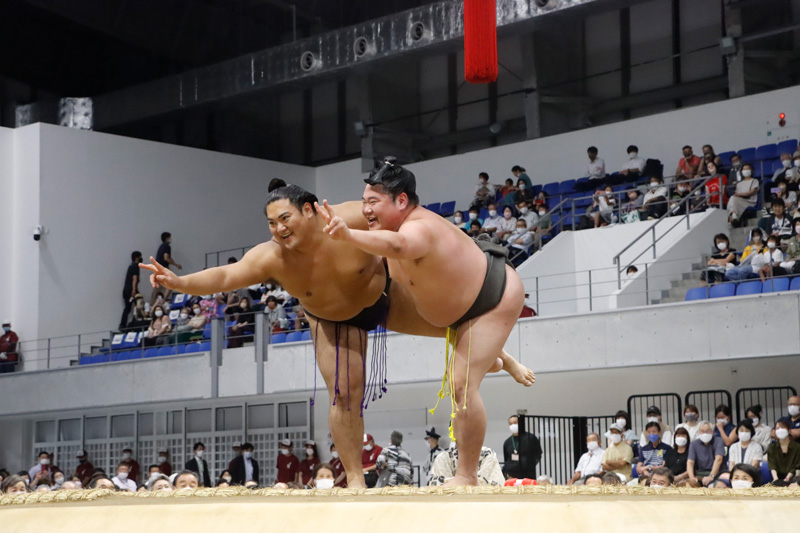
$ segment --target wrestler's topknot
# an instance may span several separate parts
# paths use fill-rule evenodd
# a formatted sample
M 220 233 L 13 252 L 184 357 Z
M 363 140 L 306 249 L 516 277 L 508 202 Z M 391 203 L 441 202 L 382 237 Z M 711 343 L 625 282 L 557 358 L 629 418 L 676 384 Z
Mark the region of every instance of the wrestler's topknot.
M 409 199 L 410 205 L 416 205 L 420 202 L 416 191 L 416 179 L 414 174 L 397 163 L 396 157 L 390 156 L 386 156 L 382 163 L 370 172 L 369 177 L 364 180 L 364 182 L 390 195 L 393 201 L 402 193 L 406 193 Z

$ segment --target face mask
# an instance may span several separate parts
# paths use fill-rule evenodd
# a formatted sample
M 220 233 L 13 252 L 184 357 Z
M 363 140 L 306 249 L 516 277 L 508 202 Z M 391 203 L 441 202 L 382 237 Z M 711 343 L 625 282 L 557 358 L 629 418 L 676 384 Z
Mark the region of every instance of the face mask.
M 727 250 L 728 245 L 727 244 L 726 242 L 719 242 L 721 243 L 717 243 L 716 247 L 717 245 L 718 250 L 723 251 Z
M 593 441 L 589 441 L 588 443 L 587 441 L 587 447 L 589 451 L 594 451 L 598 449 L 599 448 L 599 444 L 597 442 Z
M 243 457 L 246 459 L 250 459 L 252 456 L 252 452 L 248 451 L 244 451 L 246 452 L 243 452 Z M 281 450 L 281 453 L 285 455 L 288 455 L 289 451 L 287 450 Z
M 787 438 L 789 434 L 789 430 L 784 428 L 780 428 L 775 430 L 776 437 L 779 439 L 783 439 Z
M 64 482 L 64 478 L 62 477 L 58 477 L 54 478 L 55 485 L 60 485 Z
M 479 214 L 472 212 L 469 213 L 469 218 L 472 222 L 472 220 L 477 220 Z
M 752 488 L 753 482 L 751 481 L 737 479 L 735 480 L 731 480 L 731 489 L 747 489 Z
M 185 319 L 188 318 L 188 314 L 186 313 L 181 313 L 180 316 L 181 319 Z
M 519 429 L 519 428 L 518 424 L 510 424 L 509 427 L 509 431 L 513 434 L 518 433 Z
M 698 419 L 698 414 L 694 413 L 686 413 L 684 416 L 685 420 L 689 422 L 696 422 Z
M 123 460 L 127 460 L 131 459 L 131 453 L 126 453 L 128 452 L 124 453 L 123 454 Z
M 194 307 L 193 312 L 195 315 L 199 315 L 201 311 L 201 309 L 199 308 L 195 308 Z
M 768 248 L 771 249 L 775 249 L 776 247 L 776 243 L 774 242 L 768 242 L 767 245 Z
M 658 422 L 659 421 L 657 417 L 648 417 L 647 420 L 648 423 L 654 422 Z
M 789 405 L 788 407 L 788 411 L 791 416 L 797 416 L 800 412 L 800 406 L 794 405 Z
M 746 169 L 742 171 L 743 178 L 744 177 L 748 178 L 752 176 L 752 172 L 750 169 Z
M 195 453 L 195 454 L 198 458 L 202 458 L 204 451 L 202 450 L 197 450 Z
M 794 166 L 796 167 L 800 167 L 800 159 L 795 159 L 794 162 Z
M 706 444 L 710 443 L 713 438 L 713 434 L 708 433 L 704 433 L 699 435 L 700 440 L 705 444 Z
M 8 326 L 4 326 L 3 329 L 5 333 L 7 333 L 11 331 L 11 328 Z
M 611 434 L 610 437 L 611 442 L 615 444 L 619 444 L 621 441 L 622 440 L 622 436 L 619 434 Z
M 659 440 L 659 436 L 656 434 L 649 434 L 648 436 L 648 440 L 649 442 L 654 444 Z
M 650 487 L 651 488 L 656 490 L 660 490 L 666 487 L 663 486 L 658 484 L 652 484 L 652 481 Z
M 127 480 L 128 476 L 128 473 L 126 472 L 121 472 L 117 474 L 117 476 L 118 478 L 123 481 Z
M 741 431 L 739 432 L 738 433 L 739 439 L 743 442 L 748 442 L 751 438 L 751 432 Z
M 529 211 L 530 210 L 526 207 L 522 207 L 521 209 L 520 207 L 520 213 L 524 215 L 528 213 Z
M 328 490 L 332 489 L 334 485 L 334 480 L 329 478 L 325 479 L 319 479 L 315 480 L 315 485 L 317 489 Z
M 337 451 L 333 451 L 332 453 L 331 451 L 332 458 L 337 459 L 339 458 L 339 453 Z
M 314 455 L 314 450 L 311 448 L 306 448 L 306 455 L 310 457 Z
M 715 420 L 717 424 L 721 424 L 725 425 L 728 423 L 728 419 L 726 418 L 719 418 Z
M 526 187 L 526 185 L 524 183 L 520 183 L 522 184 L 519 184 L 518 188 L 520 189 L 518 190 L 522 190 L 524 191 Z
M 492 217 L 496 217 L 497 215 L 497 211 L 495 210 L 490 210 L 489 212 L 489 216 Z
M 679 446 L 686 446 L 689 440 L 685 437 L 676 437 L 675 440 L 675 444 Z
M 631 152 L 627 155 L 629 155 L 629 159 L 633 160 L 633 159 L 637 158 L 638 154 L 637 152 Z
M 686 192 L 687 190 L 688 189 L 684 186 L 680 186 L 676 189 L 680 192 Z
M 616 421 L 616 423 L 624 428 L 625 426 L 626 428 L 626 419 L 622 418 L 617 418 Z
M 631 272 L 627 273 L 627 279 L 632 279 L 635 275 L 637 273 L 633 272 Z
M 454 220 L 455 224 L 461 224 L 462 222 L 462 217 L 458 216 L 460 217 L 454 217 Z
M 762 237 L 755 235 L 752 237 L 752 241 L 755 243 L 759 243 L 762 241 Z
M 538 212 L 539 216 L 544 216 L 546 215 L 546 211 L 544 210 L 539 210 Z
M 792 165 L 792 161 L 790 160 L 782 160 L 781 162 L 784 168 L 790 168 Z
M 163 463 L 167 461 L 167 460 L 166 456 L 159 456 L 158 459 L 159 463 Z
M 40 464 L 44 465 L 48 465 L 50 464 L 50 460 L 46 458 L 40 460 Z
M 650 184 L 650 188 L 653 189 L 657 189 L 659 187 L 659 183 L 657 182 L 651 182 Z
M 760 421 L 760 418 L 756 417 L 750 419 L 751 421 L 754 426 L 758 426 Z
M 372 451 L 373 447 L 373 445 L 372 444 L 368 444 L 364 446 L 364 449 L 368 452 Z
M 735 162 L 732 163 L 732 164 L 735 169 L 740 169 L 742 165 L 743 164 L 739 161 Z
M 74 481 L 75 485 L 76 483 L 77 488 L 82 488 L 82 482 L 80 481 Z
M 508 212 L 504 212 L 504 215 L 503 215 L 506 220 L 510 219 L 512 217 L 512 213 Z
M 158 317 L 162 317 L 163 315 L 163 311 L 159 310 L 156 310 L 155 312 L 155 316 Z
M 516 229 L 518 233 L 522 233 L 527 230 L 527 226 L 517 226 Z
M 223 476 L 223 478 L 222 478 L 225 482 L 230 483 L 232 482 L 232 477 L 230 476 Z
M 163 301 L 163 296 L 159 295 L 157 297 L 157 301 Z

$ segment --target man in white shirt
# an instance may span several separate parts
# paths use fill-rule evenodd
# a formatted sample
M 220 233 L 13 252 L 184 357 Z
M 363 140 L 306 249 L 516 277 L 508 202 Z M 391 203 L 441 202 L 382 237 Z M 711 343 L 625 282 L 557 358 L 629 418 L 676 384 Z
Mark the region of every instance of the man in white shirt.
M 587 436 L 587 447 L 588 451 L 581 456 L 577 465 L 573 478 L 568 481 L 569 486 L 580 480 L 584 479 L 589 475 L 599 473 L 602 469 L 602 458 L 604 451 L 600 446 L 600 437 L 597 433 L 592 433 Z
M 519 213 L 518 220 L 525 220 L 527 228 L 531 228 L 537 223 L 539 218 L 538 213 L 530 209 L 527 202 L 523 200 L 517 204 L 517 209 Z
M 111 480 L 118 489 L 132 492 L 136 492 L 137 486 L 135 482 L 128 478 L 129 468 L 126 464 L 120 463 L 117 468 L 117 475 Z
M 628 161 L 623 164 L 620 171 L 620 175 L 625 176 L 631 179 L 635 179 L 641 176 L 646 164 L 646 161 L 638 156 L 638 147 L 634 145 L 630 145 L 627 149 Z
M 592 180 L 606 179 L 606 173 L 604 160 L 598 157 L 598 150 L 595 146 L 588 147 L 587 153 L 590 160 L 589 164 L 587 168 L 587 173 L 591 181 Z
M 35 479 L 38 474 L 41 474 L 41 477 L 49 477 L 52 471 L 50 464 L 50 456 L 48 452 L 44 451 L 39 453 L 38 460 L 37 464 L 32 467 L 29 471 L 28 474 L 31 481 Z
M 504 221 L 504 218 L 498 214 L 496 204 L 492 203 L 488 207 L 489 215 L 484 222 L 481 229 L 481 233 L 487 233 L 494 238 L 497 231 L 501 226 Z

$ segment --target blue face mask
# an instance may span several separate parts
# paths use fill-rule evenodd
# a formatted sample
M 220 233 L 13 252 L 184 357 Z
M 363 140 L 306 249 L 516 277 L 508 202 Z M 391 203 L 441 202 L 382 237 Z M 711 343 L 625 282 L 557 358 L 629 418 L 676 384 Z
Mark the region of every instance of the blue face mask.
M 11 328 L 7 326 L 3 326 L 3 330 L 7 333 L 11 331 Z
M 649 434 L 648 437 L 649 442 L 654 444 L 655 443 L 659 440 L 659 436 L 656 434 Z

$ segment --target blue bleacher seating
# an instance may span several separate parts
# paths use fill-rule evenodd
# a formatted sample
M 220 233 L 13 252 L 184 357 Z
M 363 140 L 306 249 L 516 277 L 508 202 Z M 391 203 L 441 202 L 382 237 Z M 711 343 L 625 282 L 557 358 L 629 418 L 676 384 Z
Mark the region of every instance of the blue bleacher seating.
M 708 298 L 708 287 L 697 287 L 689 290 L 686 295 L 685 301 L 703 300 Z
M 488 217 L 489 216 L 487 208 L 481 208 L 480 212 L 479 213 L 479 218 L 482 220 L 486 220 Z
M 790 290 L 800 290 L 800 277 L 796 277 L 791 280 L 790 286 Z
M 177 352 L 177 347 L 175 346 L 163 346 L 158 349 L 158 356 L 164 356 L 175 355 Z
M 278 344 L 285 343 L 287 338 L 287 337 L 286 333 L 274 333 L 272 336 L 271 340 L 271 344 Z
M 289 332 L 286 336 L 286 342 L 298 342 L 302 340 L 302 332 L 298 331 L 292 331 L 294 332 Z
M 434 203 L 428 204 L 425 208 L 434 213 L 439 214 L 441 205 L 438 201 Z
M 726 152 L 718 154 L 718 156 L 721 160 L 723 165 L 727 167 L 731 165 L 731 157 L 736 153 L 732 151 L 728 152 Z
M 204 342 L 199 343 L 199 351 L 202 352 L 206 351 L 210 351 L 210 342 L 208 341 Z
M 564 194 L 569 194 L 573 193 L 575 188 L 576 180 L 572 179 L 573 180 L 568 180 L 564 181 L 559 184 L 559 193 L 563 195 Z
M 710 289 L 710 298 L 716 298 L 731 297 L 735 295 L 736 289 L 736 285 L 733 283 L 723 283 L 714 285 Z
M 311 341 L 312 339 L 311 333 L 310 330 L 307 330 L 302 332 L 302 340 L 305 341 Z
M 532 191 L 534 195 L 538 195 L 543 189 L 543 185 L 539 184 L 532 186 Z
M 771 471 L 767 461 L 763 461 L 760 463 L 761 479 L 762 485 L 765 485 L 769 483 L 773 480 Z
M 454 201 L 447 202 L 441 203 L 441 207 L 439 213 L 441 216 L 446 217 L 452 216 L 455 212 L 456 202 Z
M 764 173 L 769 175 L 770 178 L 776 171 L 783 169 L 782 161 L 780 159 L 776 159 L 771 162 L 771 168 L 765 165 L 764 169 Z
M 184 353 L 198 353 L 200 350 L 200 343 L 193 343 L 186 345 L 185 350 L 184 348 Z
M 557 181 L 552 183 L 548 183 L 543 186 L 543 191 L 550 197 L 559 195 L 560 184 Z
M 793 154 L 798 148 L 798 141 L 794 139 L 789 140 L 778 143 L 777 148 L 778 156 L 783 153 L 788 153 Z
M 756 150 L 756 160 L 771 160 L 779 157 L 778 149 L 776 144 L 769 144 L 760 146 Z
M 187 345 L 185 344 L 179 344 L 177 347 L 177 353 L 178 355 L 183 354 L 186 352 Z
M 762 294 L 762 283 L 759 279 L 755 281 L 748 281 L 740 283 L 738 285 L 736 288 L 736 295 L 739 296 L 743 295 Z
M 144 358 L 148 358 L 157 357 L 158 355 L 158 349 L 156 348 L 149 348 L 144 351 Z
M 738 153 L 744 163 L 753 163 L 756 159 L 756 148 L 744 148 L 746 149 L 739 150 Z
M 767 280 L 763 283 L 763 287 L 762 292 L 766 293 L 771 292 L 775 292 L 788 291 L 790 286 L 790 278 L 781 277 L 783 278 L 772 278 Z

